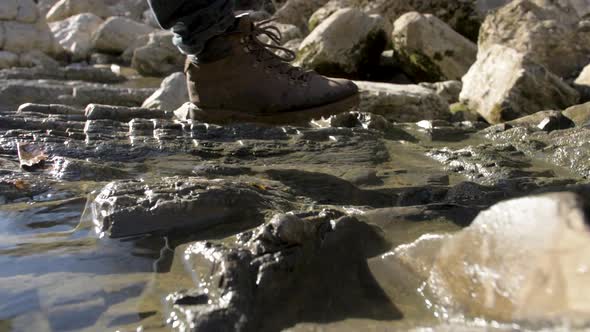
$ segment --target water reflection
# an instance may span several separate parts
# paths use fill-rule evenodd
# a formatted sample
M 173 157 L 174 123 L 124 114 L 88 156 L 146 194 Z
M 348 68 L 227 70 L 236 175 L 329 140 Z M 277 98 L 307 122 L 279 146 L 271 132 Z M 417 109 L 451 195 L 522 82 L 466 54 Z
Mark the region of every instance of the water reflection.
M 85 214 L 86 198 L 78 198 L 64 201 L 35 204 L 5 205 L 0 208 L 0 267 L 0 318 L 2 330 L 45 330 L 62 331 L 86 329 L 90 328 L 101 330 L 114 326 L 129 325 L 136 326 L 142 321 L 154 318 L 150 324 L 158 326 L 162 320 L 154 317 L 161 310 L 159 301 L 149 293 L 161 291 L 160 287 L 165 283 L 172 263 L 173 252 L 166 244 L 164 237 L 147 236 L 119 241 L 97 238 Z

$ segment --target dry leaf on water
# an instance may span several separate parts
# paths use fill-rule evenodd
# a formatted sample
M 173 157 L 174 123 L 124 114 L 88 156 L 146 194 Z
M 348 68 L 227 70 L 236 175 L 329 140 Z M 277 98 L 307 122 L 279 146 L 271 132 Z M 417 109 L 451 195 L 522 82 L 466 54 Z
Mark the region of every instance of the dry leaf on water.
M 18 148 L 18 155 L 21 167 L 25 168 L 29 168 L 39 166 L 46 160 L 47 160 L 47 156 L 43 150 L 39 147 L 31 143 L 27 143 L 19 142 L 17 146 Z

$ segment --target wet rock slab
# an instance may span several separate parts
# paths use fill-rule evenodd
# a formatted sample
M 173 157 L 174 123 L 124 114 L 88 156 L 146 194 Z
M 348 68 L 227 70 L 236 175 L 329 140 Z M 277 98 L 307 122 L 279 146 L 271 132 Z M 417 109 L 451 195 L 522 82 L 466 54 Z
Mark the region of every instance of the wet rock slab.
M 98 230 L 114 238 L 157 232 L 170 232 L 184 229 L 201 230 L 229 223 L 237 223 L 255 225 L 263 222 L 265 212 L 269 210 L 289 208 L 295 200 L 278 183 L 264 182 L 255 179 L 238 181 L 214 180 L 199 178 L 172 177 L 151 181 L 124 181 L 112 182 L 102 189 L 92 204 L 94 222 Z

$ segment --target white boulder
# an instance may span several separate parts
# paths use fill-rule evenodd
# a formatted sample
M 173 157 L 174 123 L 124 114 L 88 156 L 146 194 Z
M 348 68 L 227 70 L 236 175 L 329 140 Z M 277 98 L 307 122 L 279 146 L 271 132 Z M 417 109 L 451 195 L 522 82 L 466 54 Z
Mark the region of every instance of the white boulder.
M 162 82 L 160 88 L 143 103 L 142 107 L 146 108 L 173 111 L 180 107 L 189 100 L 186 78 L 185 74 L 181 72 L 177 72 L 165 78 Z
M 497 44 L 512 48 L 523 54 L 529 59 L 545 67 L 551 72 L 563 78 L 570 78 L 588 64 L 590 55 L 590 21 L 582 17 L 590 11 L 590 0 L 564 0 L 560 1 L 542 0 L 515 0 L 487 16 L 481 28 L 479 43 L 479 51 L 483 52 Z
M 575 104 L 579 101 L 579 93 L 541 65 L 529 60 L 526 55 L 511 48 L 500 45 L 494 45 L 478 53 L 477 61 L 463 78 L 463 88 L 460 95 L 460 100 L 472 110 L 476 111 L 490 123 L 495 124 L 515 119 L 547 109 L 563 109 Z
M 74 60 L 82 60 L 87 58 L 92 48 L 92 37 L 104 21 L 101 18 L 91 13 L 85 13 L 70 17 L 62 21 L 53 22 L 49 24 L 50 28 L 56 39 L 64 49 L 68 50 L 72 55 Z

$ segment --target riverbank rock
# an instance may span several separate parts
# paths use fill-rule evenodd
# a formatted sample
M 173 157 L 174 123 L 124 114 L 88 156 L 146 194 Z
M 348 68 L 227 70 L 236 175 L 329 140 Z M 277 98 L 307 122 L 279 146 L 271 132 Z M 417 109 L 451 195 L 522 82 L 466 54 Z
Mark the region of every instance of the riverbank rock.
M 400 17 L 394 24 L 394 29 L 392 37 L 394 48 L 398 57 L 402 62 L 402 67 L 405 73 L 418 81 L 460 80 L 467 72 L 476 59 L 477 53 L 477 45 L 455 31 L 441 20 L 430 14 L 423 15 L 417 12 L 410 12 Z
M 575 104 L 579 101 L 579 93 L 543 66 L 531 61 L 526 55 L 506 46 L 494 45 L 483 51 L 479 52 L 477 61 L 463 78 L 463 89 L 460 96 L 461 101 L 472 110 L 476 111 L 490 123 L 494 124 L 514 119 L 543 110 L 552 109 L 563 109 Z
M 391 121 L 398 122 L 415 122 L 423 120 L 448 119 L 450 115 L 448 104 L 432 90 L 416 85 L 402 85 L 383 83 L 355 81 L 360 90 L 361 96 L 361 102 L 360 107 L 363 111 L 380 115 Z
M 156 31 L 149 34 L 147 44 L 136 48 L 133 52 L 131 66 L 144 76 L 165 76 L 175 72 L 182 71 L 185 60 L 185 55 L 181 54 L 172 42 L 172 33 L 167 31 Z
M 0 61 L 0 69 L 15 65 L 14 56 L 19 57 L 19 64 L 26 64 L 32 62 L 26 59 L 20 60 L 22 55 L 31 52 L 42 52 L 46 54 L 53 55 L 61 54 L 63 50 L 60 45 L 56 42 L 44 18 L 40 15 L 35 3 L 31 0 L 11 0 L 0 3 L 0 51 L 2 54 L 3 61 Z
M 108 53 L 119 54 L 126 50 L 128 46 L 132 44 L 137 38 L 143 35 L 146 35 L 154 31 L 154 28 L 144 24 L 136 22 L 130 19 L 122 17 L 109 17 L 99 28 L 95 34 L 93 44 L 94 42 L 94 49 L 100 52 Z
M 169 76 L 162 81 L 160 88 L 143 103 L 142 107 L 147 108 L 173 111 L 177 109 L 189 100 L 185 73 L 179 72 Z
M 50 28 L 56 39 L 64 49 L 68 50 L 72 54 L 73 60 L 83 60 L 87 58 L 93 46 L 92 43 L 92 37 L 104 21 L 99 17 L 91 13 L 85 13 L 70 17 L 61 21 L 56 21 L 49 24 Z
M 60 0 L 59 2 L 55 3 L 46 15 L 47 22 L 54 22 L 64 20 L 73 16 L 85 13 L 90 13 L 102 18 L 105 19 L 114 15 L 104 1 L 73 0 Z
M 479 41 L 479 52 L 485 52 L 496 44 L 504 45 L 524 54 L 526 58 L 546 67 L 549 71 L 561 77 L 568 78 L 577 73 L 589 62 L 590 52 L 590 33 L 588 29 L 588 19 L 584 20 L 583 16 L 590 12 L 590 1 L 586 0 L 576 1 L 520 0 L 515 0 L 488 16 L 482 26 Z
M 556 193 L 517 199 L 500 203 L 481 213 L 469 227 L 444 242 L 437 256 L 427 284 L 442 306 L 452 311 L 457 310 L 472 317 L 480 317 L 509 322 L 567 322 L 571 325 L 586 324 L 590 313 L 590 294 L 586 285 L 590 282 L 589 259 L 585 254 L 590 247 L 590 230 L 585 199 L 573 193 Z
M 368 65 L 379 63 L 380 55 L 386 45 L 390 29 L 382 18 L 377 15 L 368 15 L 357 9 L 347 8 L 338 11 L 323 22 L 309 35 L 304 39 L 299 49 L 297 63 L 304 67 L 313 69 L 323 74 L 332 75 L 359 76 Z

